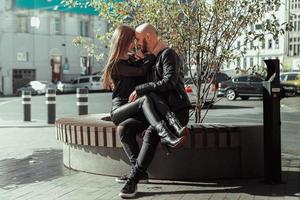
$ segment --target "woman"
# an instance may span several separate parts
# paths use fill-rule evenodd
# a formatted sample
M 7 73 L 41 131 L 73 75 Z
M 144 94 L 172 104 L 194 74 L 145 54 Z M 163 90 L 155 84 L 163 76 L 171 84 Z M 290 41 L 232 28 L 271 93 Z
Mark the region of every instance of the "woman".
M 167 105 L 154 93 L 137 98 L 134 102 L 128 102 L 128 99 L 131 93 L 139 83 L 140 78 L 144 78 L 147 72 L 151 69 L 155 62 L 155 56 L 150 54 L 146 55 L 144 59 L 136 61 L 130 58 L 129 54 L 134 47 L 135 35 L 135 30 L 128 26 L 124 25 L 120 25 L 115 31 L 112 37 L 110 53 L 108 63 L 104 71 L 103 78 L 103 84 L 105 89 L 113 89 L 112 99 L 111 120 L 117 125 L 132 116 L 141 112 L 142 111 L 149 124 L 155 128 L 159 135 L 162 143 L 171 147 L 176 147 L 181 144 L 188 129 L 186 127 L 182 127 L 169 110 Z M 172 116 L 170 121 L 172 126 L 176 130 L 177 136 L 169 130 L 161 116 Z M 157 46 L 157 53 L 163 48 L 163 44 Z M 159 113 L 156 111 L 158 110 L 162 111 Z

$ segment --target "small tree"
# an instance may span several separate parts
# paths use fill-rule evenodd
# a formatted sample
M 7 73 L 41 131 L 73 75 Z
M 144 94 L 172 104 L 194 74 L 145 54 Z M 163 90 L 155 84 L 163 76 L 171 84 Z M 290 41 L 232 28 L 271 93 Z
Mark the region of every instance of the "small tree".
M 79 6 L 77 5 L 91 6 L 98 10 L 100 16 L 108 20 L 111 25 L 111 32 L 118 24 L 123 23 L 135 26 L 145 22 L 149 22 L 155 26 L 164 40 L 181 54 L 184 60 L 184 65 L 188 68 L 189 73 L 197 87 L 197 100 L 195 108 L 195 122 L 202 122 L 208 110 L 201 116 L 201 110 L 207 97 L 212 80 L 223 64 L 229 62 L 245 53 L 245 50 L 236 48 L 234 44 L 238 37 L 244 35 L 244 45 L 252 41 L 259 40 L 263 40 L 266 34 L 271 34 L 276 38 L 287 30 L 291 28 L 287 23 L 280 24 L 274 13 L 277 11 L 280 5 L 280 0 L 270 0 L 266 1 L 256 0 L 153 0 L 130 0 L 126 1 L 106 0 L 93 0 L 89 1 L 79 0 L 64 0 L 63 2 L 69 6 Z M 259 22 L 265 27 L 258 31 L 252 30 L 248 30 L 248 26 L 253 26 Z M 196 73 L 192 74 L 192 66 L 196 66 Z M 270 16 L 267 20 L 265 18 L 267 14 Z

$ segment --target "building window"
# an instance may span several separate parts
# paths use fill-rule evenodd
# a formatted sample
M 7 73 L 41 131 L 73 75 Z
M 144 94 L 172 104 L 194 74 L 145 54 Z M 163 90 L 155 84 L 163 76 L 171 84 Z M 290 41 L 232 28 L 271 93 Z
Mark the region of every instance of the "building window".
M 250 48 L 251 50 L 254 49 L 254 44 L 252 40 L 250 43 Z
M 81 56 L 80 59 L 81 75 L 90 75 L 91 73 L 91 57 L 85 56 Z
M 58 35 L 62 33 L 61 30 L 61 19 L 59 18 L 55 18 L 54 21 L 54 32 L 57 36 Z
M 240 62 L 240 58 L 237 58 L 237 67 L 241 67 Z
M 80 35 L 85 37 L 89 37 L 90 33 L 90 22 L 88 21 L 80 21 Z
M 17 32 L 24 33 L 28 33 L 29 31 L 29 20 L 27 16 L 18 16 L 17 19 Z
M 279 41 L 278 37 L 275 41 L 275 48 L 278 49 L 279 49 Z
M 50 29 L 50 33 L 56 35 L 61 35 L 62 33 L 62 18 L 61 18 L 58 16 L 52 16 L 50 20 L 50 24 L 49 25 Z
M 261 24 L 256 24 L 255 27 L 256 30 L 262 30 L 263 29 L 263 25 Z
M 253 58 L 251 56 L 250 61 L 250 67 L 253 67 Z
M 272 39 L 268 40 L 268 49 L 272 49 L 272 40 L 270 40 Z
M 261 43 L 261 48 L 264 49 L 265 49 L 265 40 L 262 40 Z
M 245 57 L 243 60 L 243 68 L 246 69 L 247 67 L 247 59 Z

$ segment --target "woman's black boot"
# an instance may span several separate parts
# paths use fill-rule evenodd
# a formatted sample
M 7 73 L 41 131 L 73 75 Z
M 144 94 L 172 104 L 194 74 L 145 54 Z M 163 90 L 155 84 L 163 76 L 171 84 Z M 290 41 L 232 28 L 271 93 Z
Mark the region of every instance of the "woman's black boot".
M 185 137 L 179 137 L 179 138 L 174 135 L 169 129 L 164 121 L 160 121 L 155 127 L 155 128 L 157 131 L 160 138 L 162 144 L 167 145 L 173 148 L 179 147 L 183 144 Z
M 185 126 L 181 125 L 181 124 L 174 113 L 172 112 L 168 112 L 166 116 L 166 118 L 170 126 L 172 126 L 176 132 L 176 135 L 179 137 L 186 137 L 189 133 L 189 129 Z

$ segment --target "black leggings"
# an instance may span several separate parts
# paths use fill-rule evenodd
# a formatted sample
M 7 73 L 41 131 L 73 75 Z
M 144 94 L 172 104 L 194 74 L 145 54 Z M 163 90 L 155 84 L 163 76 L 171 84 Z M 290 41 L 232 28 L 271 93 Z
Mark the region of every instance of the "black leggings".
M 117 108 L 113 108 L 112 112 L 111 113 L 111 118 L 113 122 L 117 125 L 124 121 L 125 120 L 138 114 L 142 111 L 142 112 L 149 123 L 150 125 L 155 126 L 162 120 L 164 119 L 169 109 L 168 105 L 158 96 L 154 93 L 149 93 L 151 94 L 145 95 L 137 99 L 133 102 L 127 103 Z

